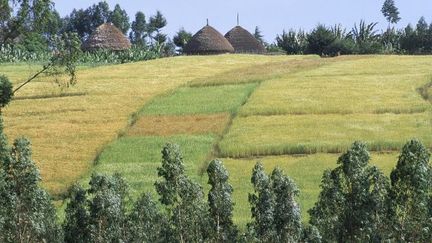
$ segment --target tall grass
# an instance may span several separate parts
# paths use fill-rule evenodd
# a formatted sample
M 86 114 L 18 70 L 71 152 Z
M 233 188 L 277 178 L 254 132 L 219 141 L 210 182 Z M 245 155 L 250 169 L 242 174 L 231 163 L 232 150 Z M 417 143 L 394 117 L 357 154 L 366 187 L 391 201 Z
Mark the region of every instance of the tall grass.
M 237 111 L 238 107 L 244 103 L 252 92 L 254 91 L 257 85 L 255 82 L 251 84 L 235 85 L 227 85 L 215 87 L 200 87 L 196 88 L 184 87 L 178 89 L 173 92 L 157 98 L 153 100 L 144 107 L 141 112 L 142 115 L 174 115 L 197 114 L 206 114 L 226 112 L 232 113 Z
M 245 159 L 222 159 L 230 174 L 229 181 L 234 188 L 233 197 L 235 202 L 234 211 L 234 221 L 240 226 L 245 227 L 247 223 L 251 221 L 250 206 L 248 202 L 248 194 L 254 191 L 250 182 L 251 175 L 253 167 L 257 161 L 261 161 L 264 165 L 265 169 L 269 173 L 276 167 L 282 168 L 286 174 L 294 180 L 300 189 L 300 195 L 298 199 L 302 213 L 303 221 L 306 223 L 309 217 L 307 212 L 314 204 L 317 201 L 320 190 L 320 184 L 324 170 L 333 168 L 337 166 L 336 162 L 340 154 L 316 154 L 304 156 L 275 156 Z M 384 154 L 378 153 L 372 153 L 370 163 L 375 165 L 387 175 L 389 175 L 397 160 L 398 153 L 388 153 Z
M 360 59 L 336 62 L 307 71 L 286 75 L 280 78 L 263 82 L 259 89 L 254 93 L 249 101 L 240 112 L 241 116 L 261 115 L 308 114 L 339 114 L 372 113 L 378 114 L 387 113 L 401 114 L 406 113 L 420 113 L 431 110 L 430 103 L 426 102 L 417 91 L 417 88 L 424 85 L 430 77 L 429 59 L 421 57 L 402 58 L 402 60 L 391 56 L 384 59 L 367 57 Z
M 239 55 L 222 55 L 220 56 L 188 57 L 164 58 L 145 62 L 140 62 L 114 66 L 109 65 L 97 67 L 91 67 L 80 68 L 77 74 L 78 80 L 76 85 L 68 89 L 66 93 L 82 93 L 87 94 L 82 96 L 54 97 L 47 99 L 25 99 L 12 101 L 10 105 L 2 110 L 4 117 L 5 131 L 10 139 L 21 136 L 29 137 L 33 143 L 34 158 L 38 165 L 44 178 L 43 185 L 51 194 L 56 195 L 66 192 L 67 188 L 80 178 L 88 174 L 93 167 L 93 160 L 104 146 L 117 138 L 120 131 L 128 126 L 130 115 L 138 111 L 153 98 L 184 85 L 190 80 L 200 77 L 214 76 L 218 73 L 248 66 L 252 63 L 263 63 L 271 61 L 273 57 L 263 56 Z M 58 87 L 47 77 L 40 77 L 21 91 L 16 97 L 45 97 L 49 95 L 58 93 Z M 19 64 L 0 64 L 0 73 L 5 74 L 16 84 L 25 79 L 41 67 L 37 65 L 18 63 Z M 207 101 L 214 103 L 224 98 L 222 94 L 218 99 Z
M 427 146 L 432 147 L 432 112 L 411 114 L 381 114 L 321 115 L 277 116 L 258 116 L 242 117 L 235 119 L 233 125 L 220 144 L 221 156 L 239 158 L 255 156 L 293 154 L 334 153 L 339 153 L 347 149 L 353 141 L 360 140 L 367 142 L 371 151 L 390 151 L 399 150 L 407 140 L 416 137 L 422 140 Z

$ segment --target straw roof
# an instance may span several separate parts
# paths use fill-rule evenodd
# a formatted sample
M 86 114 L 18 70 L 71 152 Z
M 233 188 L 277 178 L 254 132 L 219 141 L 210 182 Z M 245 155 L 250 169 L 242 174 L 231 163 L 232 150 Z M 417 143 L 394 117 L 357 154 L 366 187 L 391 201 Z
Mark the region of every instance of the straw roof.
M 217 54 L 230 53 L 234 52 L 234 48 L 232 46 L 224 36 L 211 26 L 207 25 L 195 34 L 185 47 L 184 50 L 185 53 L 191 55 L 206 55 Z
M 240 26 L 236 26 L 227 33 L 226 33 L 225 37 L 231 44 L 234 48 L 236 53 L 245 53 L 264 54 L 266 51 L 265 47 L 249 32 L 245 29 Z
M 113 50 L 116 51 L 128 49 L 131 47 L 131 44 L 127 37 L 115 26 L 111 23 L 105 23 L 100 26 L 94 31 L 83 45 L 82 47 L 84 50 L 91 51 L 101 49 Z

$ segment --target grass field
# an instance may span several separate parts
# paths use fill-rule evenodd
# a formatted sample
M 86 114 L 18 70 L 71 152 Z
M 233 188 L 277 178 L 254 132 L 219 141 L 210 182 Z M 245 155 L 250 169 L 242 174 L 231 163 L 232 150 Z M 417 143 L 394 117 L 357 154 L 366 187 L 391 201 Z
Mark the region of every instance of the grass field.
M 43 179 L 43 185 L 52 193 L 57 195 L 65 192 L 71 184 L 90 173 L 93 166 L 93 160 L 106 144 L 116 139 L 118 133 L 127 126 L 131 114 L 138 111 L 151 99 L 197 78 L 204 78 L 234 69 L 271 62 L 289 60 L 293 57 L 282 56 L 278 57 L 245 55 L 223 55 L 208 57 L 177 57 L 129 64 L 91 68 L 81 67 L 78 73 L 78 83 L 73 87 L 63 91 L 67 94 L 81 94 L 76 96 L 58 97 L 62 93 L 58 87 L 51 79 L 44 77 L 38 79 L 18 92 L 16 100 L 3 110 L 6 133 L 10 139 L 20 136 L 25 136 L 30 138 L 33 144 L 34 158 L 40 168 Z M 8 75 L 15 85 L 22 82 L 41 67 L 37 65 L 15 64 L 1 64 L 0 73 Z
M 124 65 L 80 68 L 78 85 L 62 92 L 49 79 L 41 78 L 24 89 L 4 112 L 6 133 L 12 138 L 22 135 L 30 137 L 34 145 L 34 158 L 41 169 L 44 185 L 52 193 L 61 194 L 76 180 L 84 182 L 92 171 L 107 173 L 120 172 L 129 182 L 133 197 L 145 191 L 154 192 L 154 182 L 157 178 L 157 168 L 160 164 L 162 146 L 167 142 L 178 143 L 182 148 L 188 174 L 207 189 L 207 178 L 203 174 L 207 162 L 213 158 L 222 157 L 230 173 L 235 192 L 235 221 L 243 225 L 250 219 L 247 194 L 253 191 L 250 182 L 251 170 L 257 160 L 263 161 L 268 172 L 278 165 L 297 182 L 301 190 L 300 202 L 304 217 L 317 198 L 321 176 L 324 169 L 336 166 L 337 157 L 356 140 L 365 140 L 373 151 L 372 163 L 378 165 L 387 175 L 395 164 L 399 148 L 410 138 L 419 137 L 427 146 L 432 147 L 432 110 L 430 101 L 432 69 L 432 57 L 414 56 L 355 56 L 321 59 L 316 56 L 279 56 L 224 55 L 207 57 L 178 57 Z M 39 67 L 29 65 L 1 65 L 0 72 L 22 81 Z M 378 153 L 390 149 L 391 153 Z M 291 155 L 300 153 L 309 155 Z
M 410 114 L 355 114 L 343 115 L 335 114 L 322 115 L 268 116 L 256 116 L 242 117 L 235 119 L 232 126 L 221 142 L 220 147 L 222 156 L 240 158 L 244 157 L 270 155 L 297 154 L 307 154 L 320 152 L 331 153 L 339 153 L 347 149 L 353 141 L 360 140 L 367 142 L 372 151 L 385 151 L 400 150 L 405 142 L 411 138 L 418 137 L 427 147 L 432 147 L 432 117 L 430 112 Z
M 117 172 L 122 174 L 126 179 L 130 186 L 131 190 L 131 195 L 135 198 L 145 191 L 155 192 L 153 184 L 158 178 L 157 173 L 157 169 L 161 164 L 161 151 L 163 146 L 168 142 L 175 143 L 181 146 L 184 162 L 185 160 L 185 168 L 190 177 L 204 185 L 207 181 L 201 178 L 200 171 L 208 157 L 213 145 L 214 140 L 214 136 L 210 135 L 176 135 L 178 136 L 160 137 L 153 136 L 143 137 L 123 137 L 106 147 L 104 151 L 98 159 L 95 170 L 101 173 L 112 174 Z
M 167 94 L 152 101 L 139 113 L 145 115 L 173 115 L 196 114 L 207 114 L 223 112 L 228 112 L 233 113 L 241 105 L 246 102 L 247 99 L 256 87 L 256 84 L 252 83 L 253 84 L 233 85 L 226 85 L 214 87 L 184 88 L 180 88 L 171 94 Z
M 324 169 L 331 169 L 337 166 L 336 162 L 339 155 L 331 154 L 314 154 L 316 155 L 298 156 L 272 156 L 254 159 L 222 159 L 230 174 L 230 181 L 234 190 L 233 197 L 236 204 L 234 208 L 234 219 L 236 223 L 243 226 L 250 221 L 250 206 L 247 200 L 249 193 L 253 192 L 253 188 L 250 181 L 253 167 L 257 161 L 261 161 L 269 174 L 274 168 L 278 166 L 283 169 L 285 173 L 295 181 L 300 190 L 300 195 L 298 199 L 302 213 L 303 221 L 307 222 L 308 216 L 307 212 L 314 204 L 318 197 L 320 189 L 319 187 Z M 397 160 L 398 154 L 394 153 L 384 154 L 372 153 L 370 164 L 375 165 L 383 171 L 387 175 L 389 175 Z
M 431 76 L 432 71 L 429 65 L 430 59 L 423 58 L 389 57 L 369 57 L 369 58 L 349 60 L 330 63 L 314 69 L 286 75 L 280 78 L 263 82 L 259 88 L 240 112 L 241 116 L 259 115 L 306 114 L 341 114 L 364 113 L 415 113 L 431 110 L 431 106 L 422 98 L 417 89 L 423 85 Z M 386 63 L 386 67 L 381 66 Z M 416 69 L 412 70 L 415 65 Z M 414 64 L 413 60 L 417 60 Z

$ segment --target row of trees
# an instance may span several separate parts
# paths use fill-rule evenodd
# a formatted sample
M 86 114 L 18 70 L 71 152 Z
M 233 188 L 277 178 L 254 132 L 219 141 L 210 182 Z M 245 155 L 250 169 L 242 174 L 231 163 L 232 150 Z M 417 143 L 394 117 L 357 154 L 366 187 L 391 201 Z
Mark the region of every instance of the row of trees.
M 378 54 L 387 53 L 410 54 L 432 54 L 432 24 L 428 24 L 423 16 L 414 27 L 410 25 L 403 29 L 397 30 L 394 28 L 390 28 L 380 34 L 376 28 L 377 23 L 367 23 L 362 20 L 359 24 L 355 24 L 353 28 L 349 31 L 339 25 L 329 27 L 321 24 L 314 28 L 311 32 L 307 33 L 301 30 L 290 30 L 277 36 L 275 44 L 289 54 L 316 54 L 326 56 L 331 56 L 349 54 Z
M 112 10 L 106 0 L 92 5 L 85 9 L 75 9 L 67 16 L 61 17 L 55 9 L 54 4 L 51 0 L 0 0 L 0 45 L 12 45 L 31 52 L 46 52 L 50 49 L 53 36 L 73 32 L 78 34 L 79 38 L 83 41 L 99 26 L 104 23 L 111 22 L 122 31 L 125 35 L 129 35 L 131 41 L 137 48 L 144 49 L 157 46 L 157 47 L 166 46 L 172 50 L 174 45 L 162 31 L 167 24 L 167 20 L 160 11 L 147 19 L 143 12 L 139 11 L 135 14 L 135 18 L 132 22 L 126 11 L 117 3 Z

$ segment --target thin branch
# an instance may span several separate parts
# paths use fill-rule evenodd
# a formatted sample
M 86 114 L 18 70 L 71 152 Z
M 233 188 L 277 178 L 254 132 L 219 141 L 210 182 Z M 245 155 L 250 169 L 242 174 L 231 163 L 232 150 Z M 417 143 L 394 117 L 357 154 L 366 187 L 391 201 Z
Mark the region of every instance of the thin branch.
M 22 84 L 13 91 L 13 95 L 19 90 L 30 82 L 44 72 L 51 66 L 51 64 L 47 64 L 49 65 L 44 66 L 42 70 L 41 70 L 37 73 L 35 74 Z

